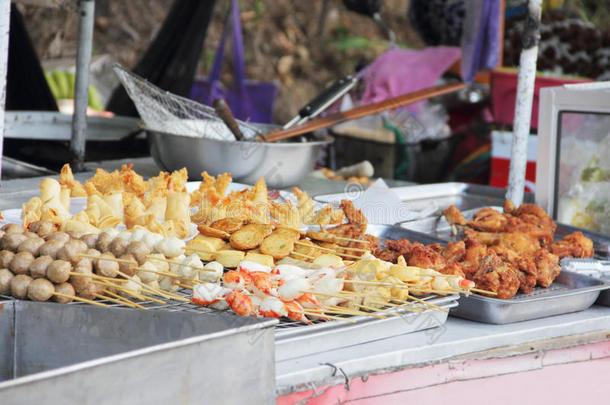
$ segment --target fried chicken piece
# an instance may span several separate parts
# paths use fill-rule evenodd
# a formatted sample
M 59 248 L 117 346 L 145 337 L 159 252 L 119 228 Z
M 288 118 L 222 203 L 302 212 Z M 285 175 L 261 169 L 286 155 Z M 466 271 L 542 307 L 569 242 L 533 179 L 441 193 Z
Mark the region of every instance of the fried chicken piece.
M 432 269 L 438 271 L 445 267 L 447 263 L 441 254 L 435 251 L 427 246 L 419 245 L 415 245 L 411 250 L 408 258 L 405 257 L 409 266 L 416 266 L 416 267 Z
M 468 238 L 473 239 L 487 246 L 494 246 L 496 245 L 507 248 L 514 251 L 519 254 L 527 254 L 532 253 L 541 247 L 537 238 L 528 234 L 513 232 L 502 232 L 498 233 L 486 232 L 480 232 L 469 229 L 465 229 L 464 233 Z
M 566 257 L 587 258 L 594 255 L 594 248 L 592 240 L 583 235 L 581 231 L 577 231 L 564 237 L 562 241 L 557 242 L 550 244 L 550 251 L 561 259 Z
M 537 269 L 537 284 L 542 287 L 548 287 L 561 272 L 561 268 L 559 265 L 559 257 L 545 249 L 540 249 L 534 254 L 533 259 Z
M 343 210 L 347 219 L 349 224 L 367 224 L 367 220 L 362 211 L 355 208 L 351 200 L 341 200 L 340 208 Z
M 459 241 L 457 242 L 448 242 L 444 249 L 443 249 L 441 253 L 442 255 L 448 263 L 453 263 L 461 261 L 465 257 L 466 253 L 465 241 Z
M 511 200 L 505 200 L 504 204 L 503 205 L 503 212 L 506 214 L 513 214 L 516 210 L 516 208 L 514 204 Z
M 511 264 L 516 271 L 520 283 L 519 288 L 522 293 L 531 293 L 536 284 L 537 278 L 537 269 L 531 257 L 521 256 L 514 251 L 504 247 L 498 246 L 492 246 L 490 249 L 507 262 Z
M 540 224 L 537 217 L 530 214 L 524 214 L 519 217 L 512 217 L 508 218 L 505 229 L 506 232 L 513 233 L 521 233 L 526 234 L 538 240 L 545 246 L 552 242 L 554 234 L 554 230 L 546 226 Z
M 519 286 L 519 280 L 516 272 L 510 263 L 504 261 L 492 251 L 488 251 L 489 254 L 482 258 L 478 267 L 472 279 L 480 289 L 491 291 L 497 293 L 497 298 L 502 299 L 507 299 L 512 297 L 517 293 Z
M 334 227 L 326 228 L 326 232 L 336 236 L 344 238 L 357 239 L 361 239 L 364 234 L 365 234 L 367 226 L 366 223 L 349 223 L 347 224 L 342 224 Z
M 454 262 L 455 263 L 448 263 L 446 266 L 439 270 L 440 273 L 449 275 L 453 275 L 461 277 L 466 278 L 466 276 L 461 267 L 459 264 Z
M 506 225 L 507 221 L 507 217 L 493 208 L 485 207 L 487 208 L 483 208 L 474 214 L 473 221 L 469 221 L 468 225 L 475 229 L 480 231 L 497 232 L 503 231 Z
M 361 239 L 368 241 L 369 243 L 365 245 L 364 249 L 369 249 L 371 252 L 379 248 L 379 238 L 370 234 L 364 234 Z M 355 246 L 351 246 L 349 247 L 353 247 Z
M 463 270 L 465 274 L 468 279 L 472 279 L 473 274 L 475 273 L 480 264 L 480 260 L 487 254 L 487 247 L 484 245 L 473 239 L 467 238 L 465 241 L 466 251 L 464 259 L 460 263 Z
M 455 205 L 451 205 L 450 207 L 442 211 L 442 213 L 445 217 L 449 224 L 454 225 L 466 225 L 467 222 L 463 215 Z
M 408 255 L 412 247 L 412 243 L 406 239 L 400 239 L 396 240 L 385 240 L 385 246 L 381 249 L 378 248 L 373 251 L 374 256 L 382 260 L 394 263 L 396 263 L 398 257 L 404 255 Z

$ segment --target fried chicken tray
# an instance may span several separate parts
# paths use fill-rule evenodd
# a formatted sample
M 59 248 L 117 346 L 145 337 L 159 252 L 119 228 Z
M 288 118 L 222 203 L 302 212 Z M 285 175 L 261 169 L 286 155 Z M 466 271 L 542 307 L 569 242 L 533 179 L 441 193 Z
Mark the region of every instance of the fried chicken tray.
M 501 324 L 584 310 L 594 303 L 601 291 L 610 287 L 609 283 L 586 275 L 573 272 L 559 263 L 559 259 L 588 260 L 592 257 L 600 258 L 607 255 L 609 238 L 573 227 L 555 223 L 541 208 L 531 204 L 524 204 L 518 208 L 508 201 L 501 207 L 487 207 L 461 212 L 453 206 L 443 211 L 444 216 L 401 224 L 409 229 L 425 232 L 447 243 L 445 250 L 465 253 L 456 262 L 461 265 L 466 277 L 475 281 L 478 287 L 498 292 L 496 297 L 473 295 L 462 297 L 459 308 L 453 310 L 452 315 L 482 322 Z
M 600 260 L 596 258 L 589 259 L 573 258 L 566 258 L 561 261 L 562 270 L 563 269 L 571 271 L 597 279 L 606 283 L 610 283 L 610 260 Z M 607 289 L 600 292 L 599 296 L 595 304 L 610 307 L 610 289 Z

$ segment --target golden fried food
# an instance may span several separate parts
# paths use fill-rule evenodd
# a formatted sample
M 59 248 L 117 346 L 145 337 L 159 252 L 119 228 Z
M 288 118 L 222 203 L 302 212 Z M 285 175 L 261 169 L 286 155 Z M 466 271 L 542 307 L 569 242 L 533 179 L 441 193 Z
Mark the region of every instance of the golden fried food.
M 480 289 L 491 291 L 496 293 L 498 299 L 507 299 L 512 297 L 517 293 L 519 286 L 518 276 L 513 268 L 492 252 L 488 252 L 490 253 L 481 259 L 479 266 L 473 276 L 472 279 Z
M 481 231 L 493 232 L 497 232 L 501 231 L 506 227 L 507 217 L 498 211 L 489 207 L 485 207 L 487 208 L 483 208 L 473 215 L 473 221 L 470 221 L 469 224 L 472 228 Z
M 443 214 L 450 225 L 465 225 L 468 223 L 467 222 L 463 215 L 455 206 L 451 205 L 451 206 L 444 210 L 442 210 L 442 214 Z
M 337 242 L 338 240 L 335 236 L 335 235 L 325 232 L 317 231 L 307 231 L 306 236 L 307 234 L 307 237 L 313 240 L 324 242 L 333 243 Z
M 241 250 L 248 250 L 256 248 L 262 243 L 266 236 L 265 229 L 259 224 L 250 224 L 243 227 L 231 235 L 230 236 L 230 243 L 233 248 Z
M 365 216 L 362 211 L 355 208 L 352 201 L 343 199 L 341 202 L 340 206 L 344 213 L 347 219 L 349 224 L 367 224 L 367 220 Z
M 231 234 L 239 230 L 244 224 L 244 220 L 237 218 L 224 218 L 213 222 L 209 227 L 223 231 L 229 234 Z
M 300 255 L 304 255 L 306 256 L 315 258 L 321 255 L 322 253 L 317 247 L 314 243 L 308 240 L 304 239 L 301 244 L 295 245 L 293 251 L 298 254 L 293 256 L 296 259 L 305 261 L 310 259 Z
M 235 268 L 238 266 L 240 262 L 244 260 L 245 252 L 238 250 L 220 250 L 214 254 L 216 260 L 224 266 L 222 267 Z
M 561 268 L 559 265 L 559 257 L 545 249 L 540 248 L 533 256 L 537 271 L 537 284 L 542 287 L 548 287 L 561 272 Z
M 577 231 L 564 237 L 562 241 L 555 242 L 550 245 L 550 251 L 561 258 L 567 257 L 586 258 L 594 255 L 594 250 L 593 241 L 583 235 L 581 231 Z
M 301 232 L 295 229 L 281 226 L 278 226 L 273 233 L 278 234 L 280 234 L 295 241 L 300 239 L 301 235 Z
M 274 265 L 274 258 L 271 256 L 266 254 L 262 254 L 254 251 L 248 251 L 245 256 L 244 261 L 249 261 L 261 264 L 266 266 L 273 267 Z
M 201 235 L 229 240 L 231 238 L 231 234 L 229 234 L 229 233 L 219 229 L 213 228 L 204 224 L 198 224 L 197 228 Z
M 294 248 L 294 239 L 284 234 L 280 233 L 273 232 L 272 234 L 266 237 L 260 245 L 260 249 L 261 253 L 269 255 L 278 260 L 288 256 Z

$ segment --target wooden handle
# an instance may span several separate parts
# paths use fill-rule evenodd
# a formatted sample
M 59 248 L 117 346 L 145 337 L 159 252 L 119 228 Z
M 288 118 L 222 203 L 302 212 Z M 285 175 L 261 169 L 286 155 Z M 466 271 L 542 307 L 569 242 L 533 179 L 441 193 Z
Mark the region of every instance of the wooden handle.
M 242 141 L 244 138 L 242 133 L 237 122 L 225 100 L 221 98 L 213 100 L 213 106 L 217 114 L 233 134 L 238 141 Z
M 462 83 L 455 83 L 451 84 L 441 85 L 425 89 L 388 99 L 384 101 L 357 107 L 350 110 L 333 114 L 320 118 L 309 121 L 299 126 L 290 128 L 283 130 L 274 130 L 264 135 L 264 140 L 268 142 L 272 142 L 293 137 L 338 124 L 346 121 L 360 118 L 413 103 L 460 90 L 466 86 Z

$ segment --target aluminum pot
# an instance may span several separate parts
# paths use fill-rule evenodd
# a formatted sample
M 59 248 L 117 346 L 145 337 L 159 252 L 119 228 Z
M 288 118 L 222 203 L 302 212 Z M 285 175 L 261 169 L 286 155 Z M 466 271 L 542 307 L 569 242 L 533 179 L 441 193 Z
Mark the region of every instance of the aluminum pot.
M 172 171 L 187 167 L 190 176 L 198 178 L 201 172 L 206 171 L 212 175 L 230 172 L 234 181 L 253 185 L 260 177 L 264 177 L 268 186 L 274 188 L 282 188 L 298 184 L 314 167 L 320 148 L 333 142 L 333 137 L 323 136 L 308 142 L 291 141 L 270 143 L 251 141 L 241 142 L 183 136 L 144 128 L 148 133 L 151 154 L 158 166 L 165 170 Z M 251 124 L 263 133 L 276 128 L 277 126 L 265 124 Z M 247 128 L 242 128 L 244 135 L 248 138 Z

